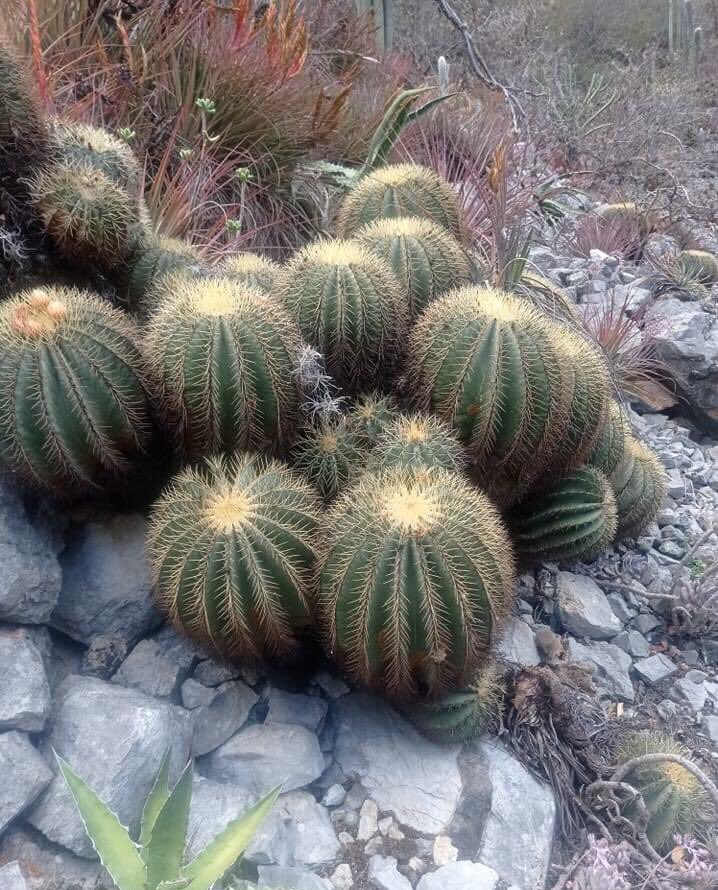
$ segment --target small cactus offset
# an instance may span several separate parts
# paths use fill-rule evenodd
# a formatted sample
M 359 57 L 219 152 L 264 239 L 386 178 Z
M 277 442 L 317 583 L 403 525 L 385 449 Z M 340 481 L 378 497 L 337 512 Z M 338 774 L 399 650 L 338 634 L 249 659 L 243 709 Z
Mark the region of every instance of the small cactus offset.
M 512 601 L 513 567 L 511 545 L 498 513 L 486 497 L 459 476 L 439 469 L 415 473 L 400 467 L 364 477 L 338 500 L 325 518 L 323 554 L 320 558 L 318 614 L 326 649 L 356 682 L 380 690 L 399 700 L 419 696 L 434 697 L 466 684 L 487 654 Z
M 700 250 L 685 250 L 678 255 L 677 262 L 685 275 L 693 278 L 703 285 L 710 286 L 718 282 L 718 258 L 709 252 Z
M 152 509 L 148 547 L 160 607 L 179 629 L 222 656 L 242 662 L 261 662 L 268 658 L 291 659 L 300 653 L 300 636 L 310 628 L 310 580 L 314 565 L 319 501 L 309 485 L 293 475 L 282 463 L 244 454 L 232 458 L 216 457 L 178 474 Z
M 0 457 L 21 480 L 59 495 L 110 487 L 129 473 L 150 442 L 150 378 L 134 327 L 117 311 L 92 294 L 59 287 L 47 287 L 24 291 L 0 307 Z
M 471 283 L 471 268 L 465 252 L 457 240 L 441 226 L 425 218 L 400 217 L 379 220 L 361 228 L 356 234 L 356 238 L 390 265 L 408 296 L 410 320 L 414 319 L 430 302 L 450 290 Z
M 402 467 L 413 470 L 436 468 L 459 472 L 464 468 L 466 460 L 462 447 L 451 428 L 435 416 L 416 413 L 408 416 L 400 415 L 388 424 L 378 438 L 371 460 L 371 468 L 376 471 L 396 467 Z
M 457 238 L 462 239 L 461 216 L 457 197 L 451 186 L 432 170 L 421 166 L 409 164 L 386 165 L 371 171 L 359 179 L 346 195 L 339 211 L 337 229 L 341 237 L 353 236 L 361 226 L 386 217 L 417 217 L 428 218 L 446 229 Z
M 629 435 L 626 439 L 623 459 L 611 477 L 611 483 L 615 493 L 618 511 L 618 537 L 633 537 L 641 532 L 655 517 L 660 507 L 666 492 L 666 474 L 656 454 L 645 445 Z
M 361 471 L 366 461 L 367 454 L 365 442 L 359 430 L 351 426 L 345 418 L 324 420 L 317 428 L 311 429 L 298 439 L 293 450 L 293 466 L 316 487 L 324 500 L 329 501 L 342 491 Z
M 397 360 L 408 319 L 406 301 L 389 266 L 357 241 L 327 241 L 318 242 L 298 252 L 278 276 L 276 295 L 298 324 L 304 338 L 323 354 L 328 372 L 345 390 L 353 392 L 371 389 L 389 376 Z
M 629 422 L 617 402 L 612 399 L 609 403 L 606 421 L 587 460 L 588 464 L 610 477 L 616 470 L 623 459 L 627 437 L 630 430 Z
M 302 344 L 299 332 L 282 308 L 252 289 L 221 276 L 196 279 L 178 274 L 172 278 L 148 327 L 148 346 L 169 406 L 168 422 L 178 429 L 184 453 L 191 459 L 219 452 L 240 449 L 281 449 L 295 435 L 301 397 L 292 372 Z
M 202 268 L 202 261 L 198 253 L 191 245 L 178 239 L 166 238 L 159 238 L 143 245 L 129 258 L 124 275 L 123 297 L 130 308 L 141 308 L 146 311 L 152 308 L 147 305 L 149 295 L 159 298 L 155 291 L 168 276 L 178 272 L 199 272 Z
M 131 195 L 139 197 L 142 191 L 143 178 L 141 166 L 133 151 L 127 144 L 104 129 L 72 121 L 59 119 L 53 122 L 51 133 L 54 151 L 59 160 L 69 165 L 95 169 L 104 174 L 112 181 L 127 191 Z
M 529 498 L 509 513 L 507 522 L 518 556 L 527 560 L 592 559 L 606 548 L 614 539 L 617 527 L 617 512 L 616 501 L 609 481 L 603 473 L 590 467 L 584 467 L 574 471 L 550 488 Z
M 273 293 L 277 277 L 281 269 L 280 265 L 274 261 L 258 254 L 247 252 L 231 256 L 224 260 L 219 268 L 222 273 L 259 290 L 267 294 Z
M 359 397 L 347 417 L 348 423 L 359 432 L 366 447 L 370 449 L 375 447 L 380 436 L 391 422 L 398 416 L 399 411 L 398 406 L 393 397 L 375 393 L 370 393 Z

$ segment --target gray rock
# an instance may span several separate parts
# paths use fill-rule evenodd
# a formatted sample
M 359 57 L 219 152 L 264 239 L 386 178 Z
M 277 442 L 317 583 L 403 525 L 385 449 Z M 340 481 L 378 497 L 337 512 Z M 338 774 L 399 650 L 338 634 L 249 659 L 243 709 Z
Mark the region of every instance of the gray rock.
M 432 873 L 422 876 L 417 886 L 417 890 L 494 890 L 499 880 L 499 876 L 495 870 L 483 864 L 466 861 L 458 861 L 444 866 Z
M 44 729 L 51 705 L 51 696 L 42 655 L 30 638 L 21 632 L 1 632 L 0 638 L 0 730 L 15 729 L 38 733 Z
M 647 658 L 650 654 L 650 646 L 641 633 L 635 630 L 627 630 L 617 635 L 611 642 L 630 655 L 635 658 Z
M 327 712 L 327 702 L 319 696 L 310 696 L 298 694 L 292 694 L 276 688 L 271 688 L 268 699 L 269 709 L 265 721 L 267 723 L 283 723 L 303 726 L 314 732 L 319 732 Z
M 31 522 L 20 496 L 7 480 L 0 478 L 0 564 L 2 568 L 2 582 L 0 586 L 0 619 L 27 624 L 39 624 L 48 621 L 57 602 L 61 586 L 61 571 L 57 557 L 54 536 L 48 525 L 41 520 Z
M 135 646 L 111 681 L 155 697 L 170 697 L 177 689 L 183 678 L 181 667 L 174 661 L 165 657 L 160 646 L 155 640 L 143 639 Z
M 222 664 L 211 659 L 200 662 L 195 669 L 193 676 L 196 681 L 208 687 L 216 686 L 240 676 L 240 668 Z
M 333 890 L 330 882 L 305 869 L 275 866 L 260 866 L 258 870 L 258 886 L 272 888 L 292 888 L 292 890 Z
M 621 631 L 623 627 L 602 590 L 592 578 L 563 571 L 558 573 L 556 595 L 559 617 L 565 629 L 575 636 L 598 640 L 609 639 Z
M 378 833 L 378 808 L 376 802 L 368 797 L 363 803 L 359 812 L 359 820 L 357 834 L 357 840 L 362 841 L 366 841 Z
M 637 610 L 633 607 L 628 605 L 622 595 L 616 592 L 607 594 L 607 599 L 616 616 L 624 627 L 635 615 Z
M 304 727 L 285 724 L 249 725 L 203 759 L 203 770 L 208 777 L 220 781 L 229 781 L 258 794 L 265 793 L 279 783 L 283 783 L 283 789 L 288 792 L 309 785 L 319 777 L 326 767 L 316 736 Z
M 392 856 L 386 857 L 376 854 L 371 856 L 368 867 L 367 877 L 371 886 L 380 890 L 412 890 L 412 886 L 409 880 L 397 870 L 397 858 Z
M 53 748 L 80 774 L 118 816 L 123 824 L 134 830 L 138 824 L 143 803 L 150 790 L 164 753 L 171 750 L 172 777 L 176 778 L 189 757 L 191 738 L 191 722 L 186 711 L 129 689 L 87 677 L 69 676 L 58 689 L 52 728 L 44 744 L 48 752 Z M 81 856 L 90 857 L 94 854 L 71 796 L 61 776 L 56 776 L 30 812 L 28 821 L 49 839 L 66 847 Z
M 286 841 L 286 865 L 312 867 L 335 861 L 341 847 L 327 812 L 323 807 L 319 805 L 311 794 L 303 791 L 294 791 L 280 796 L 276 806 L 278 816 L 284 826 Z
M 333 871 L 329 879 L 334 890 L 351 890 L 354 886 L 354 879 L 350 864 L 342 863 Z
M 655 685 L 663 681 L 676 674 L 678 669 L 674 663 L 664 654 L 659 653 L 652 656 L 636 661 L 633 667 L 635 672 L 643 681 L 649 685 Z
M 491 809 L 486 822 L 477 859 L 497 872 L 503 880 L 528 888 L 544 887 L 550 861 L 556 812 L 556 806 L 550 786 L 540 782 L 513 756 L 502 746 L 495 742 L 481 741 L 476 748 L 485 759 L 492 787 Z
M 632 626 L 644 635 L 661 626 L 662 622 L 655 615 L 648 613 L 641 613 L 633 619 Z
M 239 680 L 227 682 L 214 689 L 212 700 L 207 704 L 193 711 L 193 721 L 194 725 L 192 749 L 194 756 L 204 755 L 216 749 L 236 733 L 245 723 L 258 697 L 250 688 Z
M 679 704 L 684 705 L 694 714 L 698 714 L 702 711 L 708 697 L 708 692 L 705 685 L 704 680 L 705 675 L 694 677 L 688 675 L 675 681 L 669 693 L 669 699 Z M 690 674 L 702 675 L 700 671 L 691 671 Z
M 474 857 L 481 843 L 485 821 L 491 807 L 492 787 L 488 769 L 481 752 L 471 745 L 467 745 L 458 756 L 463 788 L 459 805 L 447 832 L 458 850 L 460 859 Z
M 144 553 L 147 521 L 139 515 L 119 515 L 105 522 L 88 523 L 77 530 L 61 557 L 62 571 L 62 586 L 58 603 L 52 617 L 53 625 L 80 642 L 90 643 L 94 636 L 105 634 L 122 636 L 130 642 L 136 640 L 160 620 L 151 596 L 151 583 Z
M 22 827 L 8 830 L 0 842 L 0 862 L 17 861 L 25 878 L 28 890 L 109 890 L 113 886 L 100 862 L 79 858 L 60 847 L 50 844 L 40 835 L 36 833 L 31 834 Z
M 127 640 L 116 634 L 109 635 L 103 634 L 93 637 L 83 656 L 79 673 L 105 680 L 110 679 L 120 667 L 127 656 L 129 646 Z
M 718 746 L 718 715 L 711 715 L 703 718 L 702 725 L 705 732 L 714 745 Z
M 0 867 L 0 890 L 27 890 L 27 884 L 17 861 L 14 861 Z
M 535 666 L 541 662 L 541 657 L 537 649 L 533 631 L 525 622 L 513 615 L 508 621 L 503 634 L 496 648 L 496 653 L 498 657 L 509 663 L 520 666 Z
M 314 678 L 314 683 L 322 689 L 329 698 L 333 699 L 337 699 L 349 693 L 350 689 L 344 681 L 339 677 L 326 671 L 319 671 Z
M 569 639 L 567 649 L 569 660 L 573 662 L 586 663 L 593 667 L 593 679 L 601 693 L 622 702 L 631 703 L 636 697 L 629 673 L 632 663 L 631 656 L 615 645 L 601 641 L 593 641 L 584 645 L 573 639 Z
M 183 707 L 192 710 L 211 703 L 216 694 L 215 689 L 203 685 L 192 678 L 188 678 L 182 685 L 181 690 L 181 698 Z
M 455 812 L 461 792 L 461 780 L 457 760 L 459 746 L 439 747 L 424 739 L 383 700 L 364 693 L 351 693 L 337 701 L 335 718 L 337 729 L 335 758 L 346 775 L 359 779 L 381 811 L 392 813 L 400 824 L 408 826 L 419 832 L 434 835 L 443 831 Z
M 346 791 L 341 784 L 336 783 L 329 787 L 322 798 L 322 802 L 323 806 L 330 807 L 339 806 L 345 801 L 346 795 Z
M 3 779 L 0 783 L 0 835 L 14 818 L 24 811 L 37 797 L 53 778 L 53 774 L 40 754 L 32 745 L 26 736 L 18 732 L 0 733 L 0 775 Z

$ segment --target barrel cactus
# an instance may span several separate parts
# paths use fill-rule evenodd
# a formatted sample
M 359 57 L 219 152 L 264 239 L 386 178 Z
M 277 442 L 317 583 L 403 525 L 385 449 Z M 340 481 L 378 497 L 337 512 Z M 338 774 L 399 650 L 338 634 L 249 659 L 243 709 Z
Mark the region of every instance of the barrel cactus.
M 400 217 L 379 220 L 361 228 L 356 234 L 357 239 L 390 265 L 408 297 L 409 315 L 412 320 L 431 302 L 439 296 L 455 288 L 469 283 L 471 279 L 471 268 L 466 254 L 461 245 L 446 229 L 426 218 L 410 217 Z
M 617 510 L 615 497 L 609 481 L 603 473 L 591 467 L 584 467 L 574 471 L 551 487 L 527 499 L 509 513 L 507 520 L 517 554 L 527 560 L 592 559 L 607 547 L 614 539 L 617 527 Z
M 526 298 L 537 308 L 556 320 L 571 325 L 580 324 L 581 319 L 575 304 L 566 291 L 544 276 L 537 273 L 524 270 L 516 289 L 518 294 Z
M 396 361 L 407 324 L 407 306 L 397 280 L 388 265 L 356 241 L 334 241 L 324 240 L 311 245 L 298 252 L 278 277 L 276 292 L 278 298 L 296 321 L 305 339 L 323 354 L 328 372 L 349 392 L 370 389 L 389 375 Z
M 229 256 L 220 266 L 221 272 L 257 289 L 268 294 L 273 292 L 277 276 L 281 268 L 279 264 L 263 256 L 249 252 Z
M 315 485 L 322 497 L 327 501 L 333 499 L 362 469 L 366 461 L 367 454 L 364 440 L 360 431 L 348 423 L 345 417 L 337 420 L 325 420 L 299 437 L 293 451 L 293 463 L 296 469 Z
M 397 417 L 399 411 L 397 403 L 393 397 L 374 392 L 363 395 L 359 397 L 346 418 L 351 426 L 359 432 L 366 447 L 373 448 L 377 443 L 378 439 L 389 423 Z
M 176 476 L 152 509 L 147 545 L 159 604 L 178 629 L 222 656 L 242 662 L 259 662 L 271 657 L 288 660 L 299 655 L 301 635 L 310 628 L 310 581 L 314 565 L 319 501 L 309 485 L 297 478 L 280 462 L 244 455 L 208 459 L 196 468 L 188 468 Z
M 371 466 L 374 471 L 397 467 L 419 470 L 435 467 L 458 472 L 463 468 L 465 461 L 463 450 L 451 428 L 435 416 L 417 413 L 407 416 L 401 414 L 388 424 L 379 436 L 372 455 Z
M 432 220 L 461 240 L 462 235 L 461 216 L 456 194 L 450 185 L 431 169 L 407 163 L 385 166 L 367 173 L 350 190 L 345 197 L 339 211 L 337 223 L 337 231 L 341 237 L 353 236 L 362 225 L 387 217 L 424 217 Z
M 698 250 L 684 250 L 677 256 L 677 261 L 684 274 L 696 280 L 700 283 L 705 285 L 710 286 L 718 282 L 718 259 L 712 254 L 706 251 Z
M 301 345 L 299 332 L 280 306 L 264 298 L 254 290 L 222 276 L 194 279 L 183 274 L 172 278 L 172 287 L 164 289 L 162 299 L 148 326 L 148 347 L 164 389 L 169 409 L 168 421 L 179 430 L 185 454 L 190 458 L 237 449 L 277 449 L 288 443 L 295 433 L 300 397 L 293 370 Z
M 137 196 L 141 193 L 143 177 L 139 162 L 129 145 L 104 129 L 73 121 L 60 119 L 53 122 L 51 130 L 53 148 L 57 156 L 71 166 L 81 166 L 98 170 L 115 183 Z
M 151 307 L 147 304 L 147 299 L 170 274 L 202 269 L 202 261 L 196 250 L 189 244 L 178 239 L 160 237 L 140 246 L 129 259 L 123 275 L 124 285 L 122 289 L 123 297 L 130 307 L 141 307 L 148 311 Z M 159 294 L 153 294 L 158 299 Z
M 356 682 L 384 691 L 393 698 L 432 697 L 467 684 L 483 659 L 511 604 L 513 577 L 512 547 L 495 508 L 484 495 L 456 474 L 437 469 L 416 473 L 401 467 L 374 474 L 366 474 L 336 502 L 325 518 L 323 551 L 319 563 L 318 621 L 328 651 Z
M 627 436 L 623 459 L 611 477 L 611 483 L 615 493 L 618 511 L 618 537 L 633 537 L 654 519 L 660 507 L 666 492 L 666 481 L 665 472 L 657 456 L 646 446 L 631 436 Z
M 542 474 L 549 458 L 565 435 L 568 410 L 561 355 L 556 344 L 558 329 L 524 301 L 489 288 L 470 287 L 458 290 L 431 304 L 417 321 L 409 341 L 408 390 L 414 393 L 417 408 L 433 411 L 454 427 L 476 462 L 480 480 L 503 498 L 515 498 L 524 484 Z
M 0 457 L 21 480 L 59 495 L 109 487 L 130 471 L 149 443 L 151 389 L 146 363 L 133 327 L 122 314 L 91 294 L 60 287 L 45 287 L 26 291 L 0 305 Z
M 618 467 L 623 459 L 626 440 L 630 429 L 628 421 L 616 400 L 610 400 L 606 420 L 592 451 L 588 458 L 588 464 L 602 471 L 605 475 L 610 477 Z

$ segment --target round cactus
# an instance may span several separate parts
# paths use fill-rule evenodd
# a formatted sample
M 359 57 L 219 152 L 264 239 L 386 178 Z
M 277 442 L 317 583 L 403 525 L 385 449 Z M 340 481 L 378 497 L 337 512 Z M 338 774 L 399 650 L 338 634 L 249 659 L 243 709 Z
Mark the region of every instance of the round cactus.
M 610 400 L 605 424 L 588 459 L 587 463 L 610 477 L 618 467 L 623 459 L 627 434 L 629 430 L 628 421 L 616 400 Z
M 312 429 L 299 438 L 294 449 L 294 467 L 314 484 L 323 498 L 327 501 L 333 499 L 362 469 L 366 461 L 367 454 L 364 439 L 359 431 L 342 418 L 338 420 L 329 420 Z
M 400 217 L 379 220 L 361 228 L 356 235 L 357 239 L 390 265 L 408 297 L 410 319 L 414 319 L 430 302 L 452 289 L 469 283 L 471 279 L 471 268 L 467 256 L 459 242 L 441 226 L 425 218 Z
M 149 380 L 145 359 L 138 345 L 136 332 L 122 314 L 91 294 L 64 288 L 48 287 L 25 291 L 0 306 L 0 456 L 18 477 L 30 484 L 60 494 L 107 487 L 129 472 L 148 444 L 150 435 Z
M 581 319 L 575 304 L 566 291 L 561 288 L 549 279 L 539 274 L 525 271 L 522 275 L 516 292 L 526 298 L 537 308 L 556 320 L 571 325 L 581 324 Z
M 658 852 L 666 852 L 675 845 L 674 835 L 692 834 L 716 814 L 709 798 L 700 781 L 694 774 L 678 763 L 666 760 L 658 763 L 641 765 L 629 772 L 624 781 L 640 791 L 649 816 L 646 832 L 649 841 Z M 678 755 L 690 760 L 690 753 L 671 737 L 657 732 L 644 731 L 627 736 L 621 743 L 617 752 L 619 764 L 624 764 L 637 757 L 649 754 L 661 754 Z M 623 813 L 629 820 L 635 820 L 639 814 L 638 808 L 630 803 Z
M 385 396 L 378 393 L 371 393 L 360 396 L 347 416 L 348 423 L 360 433 L 366 448 L 374 448 L 380 435 L 386 428 L 388 424 L 398 416 L 398 406 L 392 396 Z
M 352 235 L 362 226 L 382 218 L 393 217 L 421 217 L 430 219 L 442 226 L 458 238 L 462 237 L 461 217 L 457 196 L 451 186 L 432 170 L 414 164 L 399 164 L 382 167 L 363 176 L 346 195 L 339 211 L 336 229 L 341 237 Z
M 561 355 L 556 343 L 560 330 L 523 301 L 488 288 L 469 287 L 453 292 L 430 305 L 419 319 L 409 339 L 408 389 L 415 394 L 416 407 L 433 411 L 457 430 L 460 441 L 466 445 L 476 461 L 480 479 L 498 496 L 516 498 L 523 484 L 541 475 L 564 435 L 568 413 Z
M 142 190 L 142 170 L 136 156 L 127 144 L 104 129 L 73 121 L 60 119 L 53 122 L 51 131 L 53 146 L 58 157 L 71 166 L 80 166 L 98 170 L 115 183 L 126 189 L 133 195 L 138 196 Z
M 372 470 L 381 470 L 393 467 L 403 467 L 414 470 L 428 469 L 434 467 L 459 472 L 465 463 L 463 449 L 449 426 L 437 418 L 430 415 L 413 414 L 409 416 L 398 416 L 386 426 L 379 436 L 372 457 L 371 464 Z
M 123 295 L 129 306 L 137 307 L 155 290 L 166 277 L 175 273 L 202 269 L 202 261 L 195 249 L 187 243 L 177 239 L 167 238 L 158 238 L 152 242 L 139 248 L 129 259 L 125 275 Z
M 328 372 L 348 391 L 369 389 L 381 382 L 389 375 L 396 361 L 407 322 L 407 307 L 398 283 L 389 266 L 356 241 L 320 241 L 300 251 L 282 271 L 277 280 L 277 296 L 298 324 L 305 339 L 323 354 Z
M 191 458 L 238 449 L 277 449 L 288 443 L 295 433 L 300 396 L 292 373 L 301 345 L 299 332 L 281 308 L 252 289 L 220 276 L 197 279 L 180 275 L 171 277 L 171 288 L 165 288 L 156 313 L 149 319 L 148 347 L 165 390 L 171 423 L 178 428 L 186 455 Z
M 631 436 L 627 436 L 623 459 L 611 477 L 611 483 L 615 493 L 618 511 L 618 537 L 634 537 L 654 519 L 660 507 L 666 492 L 666 483 L 665 472 L 657 456 L 646 446 Z
M 35 176 L 31 184 L 31 192 L 35 208 L 43 221 L 50 238 L 60 253 L 79 266 L 97 264 L 113 270 L 131 254 L 141 234 L 136 204 L 127 192 L 103 173 L 90 167 L 63 163 L 51 165 Z
M 603 473 L 590 467 L 584 467 L 574 471 L 550 488 L 529 498 L 509 513 L 507 520 L 517 554 L 527 560 L 592 559 L 607 547 L 614 539 L 617 527 L 617 510 L 615 497 L 609 481 Z
M 678 255 L 677 261 L 684 274 L 696 280 L 700 283 L 705 285 L 710 286 L 718 282 L 718 259 L 712 254 L 706 251 L 698 250 L 685 250 Z
M 497 671 L 491 667 L 480 670 L 477 679 L 467 687 L 444 695 L 435 700 L 420 700 L 407 703 L 401 710 L 424 736 L 439 744 L 461 744 L 481 736 L 496 722 L 501 712 L 504 689 Z
M 320 627 L 327 650 L 356 681 L 401 700 L 422 694 L 430 698 L 467 683 L 486 654 L 512 601 L 513 565 L 511 545 L 497 512 L 487 498 L 459 476 L 439 469 L 418 473 L 396 468 L 375 474 L 367 474 L 340 498 L 325 518 L 323 554 L 320 558 L 318 609 Z
M 314 565 L 319 502 L 308 484 L 296 478 L 283 464 L 253 456 L 211 458 L 195 469 L 187 469 L 177 475 L 152 510 L 148 540 L 148 550 L 160 606 L 176 627 L 223 656 L 245 662 L 257 662 L 269 657 L 289 659 L 300 653 L 300 635 L 310 627 L 309 583 Z
M 256 288 L 264 293 L 269 294 L 273 292 L 278 274 L 281 269 L 280 265 L 272 260 L 254 253 L 246 252 L 227 257 L 219 267 L 221 272 L 243 283 Z

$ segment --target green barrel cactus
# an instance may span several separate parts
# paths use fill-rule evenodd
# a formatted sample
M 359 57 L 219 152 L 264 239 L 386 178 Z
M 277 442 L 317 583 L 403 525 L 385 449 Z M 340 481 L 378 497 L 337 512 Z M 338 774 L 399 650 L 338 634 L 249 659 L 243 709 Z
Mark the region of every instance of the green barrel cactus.
M 367 453 L 365 440 L 359 430 L 347 422 L 346 417 L 335 420 L 325 420 L 299 437 L 293 449 L 293 466 L 315 486 L 324 500 L 329 501 L 342 491 L 361 471 L 366 463 Z
M 184 453 L 191 459 L 219 452 L 240 449 L 280 449 L 294 437 L 299 412 L 300 394 L 292 372 L 301 347 L 299 331 L 280 306 L 264 298 L 254 290 L 222 276 L 195 279 L 180 274 L 171 279 L 172 288 L 165 288 L 156 312 L 148 321 L 148 349 L 163 387 L 168 408 L 168 422 L 178 431 Z
M 544 474 L 549 460 L 565 435 L 569 409 L 562 365 L 565 361 L 556 343 L 562 331 L 524 301 L 489 288 L 470 287 L 458 290 L 429 305 L 416 324 L 409 338 L 408 386 L 418 408 L 435 413 L 454 428 L 476 463 L 479 480 L 501 499 L 514 500 L 526 484 Z
M 615 472 L 623 459 L 627 435 L 630 430 L 629 422 L 616 400 L 610 400 L 606 420 L 587 462 L 591 466 L 596 468 L 609 477 Z
M 717 815 L 701 782 L 694 774 L 678 763 L 666 760 L 658 763 L 640 765 L 627 774 L 624 780 L 640 792 L 649 815 L 646 836 L 654 848 L 661 853 L 669 852 L 675 844 L 674 835 L 692 834 Z M 642 755 L 661 754 L 678 755 L 690 760 L 690 752 L 671 737 L 659 732 L 645 731 L 628 735 L 618 746 L 618 763 L 623 764 Z M 623 815 L 630 820 L 638 819 L 639 811 L 635 805 L 629 804 L 624 810 Z
M 353 236 L 361 226 L 387 217 L 419 217 L 428 218 L 446 229 L 457 238 L 462 239 L 461 215 L 456 193 L 451 186 L 432 170 L 418 165 L 408 164 L 388 165 L 372 171 L 361 177 L 345 196 L 338 214 L 337 231 L 340 237 Z
M 551 317 L 560 322 L 571 325 L 581 324 L 581 318 L 574 302 L 565 290 L 543 275 L 525 270 L 522 275 L 517 287 L 516 292 L 527 299 L 538 309 L 546 313 Z
M 151 432 L 150 409 L 151 387 L 146 360 L 138 344 L 138 333 L 120 312 L 93 295 L 68 288 L 46 287 L 25 291 L 0 305 L 0 457 L 23 482 L 59 495 L 107 488 L 128 474 L 148 447 Z
M 398 416 L 399 410 L 397 403 L 393 397 L 374 392 L 363 395 L 359 397 L 347 416 L 348 423 L 359 432 L 366 448 L 374 448 L 380 435 L 386 428 L 388 424 Z
M 387 425 L 379 436 L 371 460 L 371 468 L 376 471 L 396 467 L 403 467 L 413 470 L 437 468 L 458 472 L 462 470 L 466 462 L 462 447 L 452 429 L 445 423 L 434 416 L 417 413 L 408 416 L 399 415 Z
M 706 251 L 698 250 L 684 250 L 677 256 L 677 262 L 685 275 L 707 286 L 711 286 L 718 281 L 718 258 Z
M 666 474 L 656 454 L 645 445 L 629 435 L 626 439 L 623 459 L 611 477 L 611 483 L 615 493 L 618 511 L 618 538 L 633 537 L 641 532 L 655 517 L 666 494 Z
M 426 218 L 400 217 L 379 220 L 361 228 L 356 234 L 357 239 L 390 265 L 408 298 L 410 320 L 414 319 L 429 303 L 450 290 L 471 283 L 471 267 L 466 254 L 461 245 L 446 229 Z
M 426 738 L 439 744 L 462 744 L 483 735 L 499 719 L 504 692 L 503 684 L 495 668 L 489 666 L 479 671 L 475 681 L 466 687 L 446 694 L 434 700 L 419 700 L 409 702 L 402 708 L 402 712 Z
M 219 268 L 222 273 L 234 278 L 267 294 L 273 293 L 277 277 L 282 267 L 277 263 L 266 257 L 250 252 L 246 252 L 230 256 L 223 261 Z
M 141 239 L 142 235 L 136 203 L 127 191 L 99 170 L 83 165 L 58 163 L 41 170 L 32 180 L 30 188 L 34 207 L 44 224 L 51 241 L 60 254 L 79 266 L 97 265 L 112 271 L 126 261 Z
M 352 392 L 371 389 L 388 377 L 396 363 L 408 321 L 406 301 L 397 281 L 389 266 L 357 241 L 325 241 L 312 244 L 298 252 L 277 278 L 276 295 L 297 323 L 306 341 L 317 348 L 324 357 L 328 373 L 344 388 Z
M 215 457 L 176 476 L 152 509 L 147 545 L 159 606 L 177 628 L 221 656 L 241 662 L 261 662 L 268 658 L 291 659 L 300 654 L 301 638 L 311 627 L 310 586 L 314 566 L 319 509 L 318 499 L 308 484 L 293 475 L 282 463 L 244 454 L 237 457 Z
M 146 304 L 149 297 L 160 298 L 157 289 L 165 278 L 178 272 L 198 272 L 203 268 L 202 259 L 191 245 L 178 239 L 160 237 L 141 245 L 130 257 L 123 272 L 123 285 L 121 289 L 122 297 L 130 308 L 141 307 L 148 311 L 151 307 Z
M 58 158 L 69 165 L 95 169 L 104 174 L 112 181 L 128 191 L 131 195 L 138 196 L 142 193 L 143 179 L 142 169 L 136 156 L 127 144 L 104 129 L 73 121 L 58 119 L 53 122 L 51 133 L 54 151 Z
M 527 560 L 592 559 L 601 552 L 614 540 L 617 528 L 617 509 L 615 497 L 609 481 L 603 473 L 591 467 L 583 467 L 573 471 L 554 485 L 530 497 L 508 513 L 507 522 L 518 556 Z
M 511 544 L 495 508 L 483 494 L 458 475 L 439 469 L 415 473 L 399 467 L 376 474 L 366 474 L 336 502 L 325 518 L 323 551 L 319 561 L 318 626 L 330 656 L 336 659 L 354 681 L 379 690 L 398 700 L 419 696 L 434 697 L 468 683 L 486 654 L 512 602 L 513 564 Z

